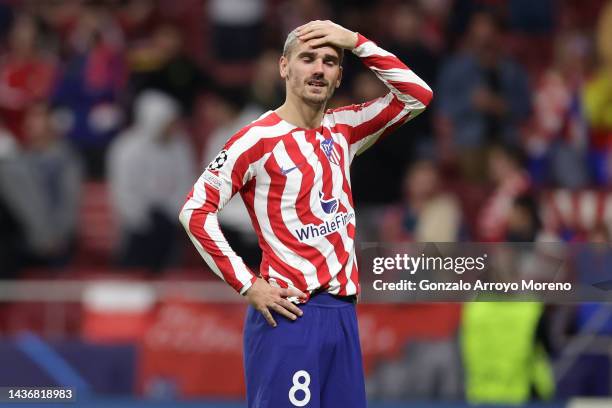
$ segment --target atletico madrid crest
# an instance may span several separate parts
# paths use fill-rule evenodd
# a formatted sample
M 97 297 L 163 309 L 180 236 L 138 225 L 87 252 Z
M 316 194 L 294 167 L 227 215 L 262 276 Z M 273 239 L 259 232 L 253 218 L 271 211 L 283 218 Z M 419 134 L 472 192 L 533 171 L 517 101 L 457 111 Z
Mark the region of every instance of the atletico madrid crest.
M 324 139 L 321 143 L 321 147 L 329 161 L 334 164 L 340 166 L 340 155 L 337 150 L 333 141 L 330 137 L 329 139 Z

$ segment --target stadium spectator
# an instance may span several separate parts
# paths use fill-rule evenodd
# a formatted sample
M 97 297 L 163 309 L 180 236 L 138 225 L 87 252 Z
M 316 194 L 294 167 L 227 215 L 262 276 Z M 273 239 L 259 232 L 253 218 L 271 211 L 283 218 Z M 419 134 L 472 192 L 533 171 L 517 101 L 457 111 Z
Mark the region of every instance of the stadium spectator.
M 225 63 L 246 62 L 252 62 L 261 53 L 263 46 L 263 26 L 267 3 L 263 0 L 212 0 L 208 2 L 208 14 L 212 28 L 212 50 L 217 60 Z
M 284 95 L 283 84 L 278 74 L 278 63 L 280 56 L 279 52 L 272 49 L 268 49 L 261 54 L 256 63 L 254 75 L 251 85 L 250 96 L 249 94 L 251 104 L 259 107 L 262 111 L 266 109 L 270 106 L 274 106 L 278 105 L 282 102 Z
M 540 341 L 536 340 L 538 327 L 544 307 L 540 302 L 469 302 L 464 304 L 462 318 L 462 354 L 466 377 L 465 384 L 466 398 L 470 404 L 523 404 L 533 399 L 550 400 L 554 394 L 554 380 L 546 353 Z
M 416 2 L 406 2 L 398 5 L 390 19 L 389 30 L 389 51 L 396 55 L 401 59 L 409 62 L 411 69 L 421 73 L 422 78 L 429 83 L 435 83 L 439 64 L 438 56 L 426 45 L 424 35 L 424 13 Z M 415 151 L 415 156 L 420 157 L 426 156 L 432 159 L 433 155 L 432 120 L 431 111 L 426 111 L 413 121 L 413 128 L 408 132 L 404 131 L 402 136 L 393 140 L 402 143 L 393 147 L 404 150 Z
M 382 242 L 401 242 L 405 241 L 422 242 L 453 242 L 459 240 L 461 233 L 462 219 L 461 210 L 457 201 L 454 197 L 442 190 L 439 172 L 434 163 L 430 161 L 419 161 L 410 166 L 403 179 L 403 200 L 401 204 L 389 208 L 385 214 L 380 225 L 379 237 Z
M 507 232 L 508 222 L 515 199 L 528 191 L 531 183 L 528 174 L 522 167 L 521 154 L 515 149 L 503 148 L 498 146 L 490 149 L 488 157 L 488 172 L 494 185 L 494 190 L 482 207 L 477 221 L 476 232 L 477 241 L 494 242 L 503 241 Z
M 511 206 L 508 217 L 505 240 L 507 242 L 536 242 L 541 231 L 542 225 L 538 213 L 538 209 L 536 200 L 528 194 L 524 194 L 515 198 Z
M 0 114 L 9 130 L 19 141 L 23 141 L 23 132 L 22 123 L 25 112 L 32 103 L 48 98 L 55 80 L 56 70 L 56 59 L 51 53 L 45 52 L 40 48 L 40 34 L 36 20 L 32 16 L 25 14 L 18 14 L 14 19 L 8 37 L 8 48 L 4 54 L 0 56 Z
M 126 267 L 140 267 L 155 271 L 159 271 L 172 264 L 176 250 L 178 226 L 176 220 L 176 214 L 180 209 L 184 193 L 192 182 L 195 172 L 195 165 L 190 146 L 179 126 L 180 107 L 171 97 L 156 91 L 145 91 L 135 101 L 134 124 L 121 133 L 113 143 L 109 151 L 107 168 L 113 206 L 122 231 L 122 240 L 119 250 L 119 265 Z
M 126 41 L 132 44 L 137 44 L 141 42 L 145 42 L 149 37 L 151 33 L 159 23 L 161 16 L 154 0 L 127 0 L 120 8 L 117 13 L 117 18 L 125 37 Z
M 590 182 L 586 163 L 587 135 L 587 128 L 582 106 L 580 93 L 587 75 L 588 53 L 588 40 L 579 32 L 559 33 L 555 41 L 555 60 L 539 79 L 534 94 L 534 108 L 533 123 L 524 146 L 528 157 L 528 168 L 535 184 L 572 188 L 584 187 Z
M 36 189 L 38 193 L 38 199 L 43 208 L 46 228 L 52 233 L 53 247 L 53 252 L 40 261 L 51 266 L 58 266 L 65 265 L 69 260 L 75 245 L 78 209 L 80 201 L 82 174 L 82 169 L 80 161 L 55 128 L 48 107 L 43 103 L 38 103 L 30 107 L 26 113 L 24 123 L 25 143 L 27 147 L 23 155 L 23 161 L 28 167 Z
M 436 100 L 441 122 L 439 140 L 441 157 L 446 160 L 457 159 L 464 175 L 473 180 L 482 180 L 484 176 L 484 166 L 487 147 L 493 143 L 516 147 L 519 143 L 519 126 L 529 116 L 531 105 L 531 97 L 528 85 L 527 75 L 517 63 L 503 54 L 502 31 L 501 23 L 491 12 L 479 11 L 471 17 L 466 36 L 466 47 L 446 62 L 442 67 L 437 88 L 438 92 Z
M 68 138 L 82 156 L 89 177 L 101 178 L 104 173 L 104 160 L 106 149 L 121 124 L 122 115 L 119 105 L 119 94 L 125 82 L 125 76 L 122 52 L 122 34 L 116 22 L 108 10 L 100 6 L 88 5 L 81 14 L 76 25 L 70 32 L 68 39 L 70 46 L 70 56 L 63 70 L 52 99 L 54 105 L 59 106 L 64 129 Z
M 10 131 L 0 123 L 0 260 L 2 267 L 1 279 L 15 278 L 24 267 L 31 266 L 34 259 L 44 259 L 55 252 L 54 240 L 54 231 L 48 227 L 46 214 L 40 192 L 37 188 L 36 182 L 28 166 L 23 159 L 23 153 Z
M 600 64 L 596 72 L 584 86 L 584 103 L 586 116 L 590 126 L 591 140 L 591 161 L 596 182 L 601 185 L 609 185 L 612 181 L 612 117 L 611 113 L 612 107 L 612 2 L 608 2 L 601 13 L 597 27 L 597 47 Z
M 129 88 L 129 99 L 135 99 L 139 93 L 147 89 L 154 89 L 165 93 L 176 99 L 181 105 L 183 112 L 188 115 L 192 113 L 197 98 L 208 85 L 208 81 L 205 75 L 192 58 L 185 52 L 182 34 L 175 25 L 166 23 L 158 26 L 151 35 L 150 39 L 132 50 L 129 54 L 130 69 Z
M 15 207 L 11 208 L 12 193 L 14 189 L 14 185 L 11 179 L 4 176 L 7 172 L 6 167 L 13 165 L 18 157 L 18 149 L 13 135 L 2 126 L 0 128 L 0 263 L 3 267 L 3 272 L 0 276 L 1 279 L 13 278 L 22 266 L 23 249 L 21 244 L 23 239 L 21 235 L 19 220 L 15 211 Z

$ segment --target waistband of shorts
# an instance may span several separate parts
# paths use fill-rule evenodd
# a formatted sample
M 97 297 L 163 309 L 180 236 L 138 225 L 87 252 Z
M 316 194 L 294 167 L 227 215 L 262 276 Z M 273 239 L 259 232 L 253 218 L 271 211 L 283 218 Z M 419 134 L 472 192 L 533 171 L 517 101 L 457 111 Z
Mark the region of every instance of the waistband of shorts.
M 331 294 L 327 292 L 321 291 L 314 291 L 311 295 L 307 303 L 307 304 L 315 306 L 328 307 L 344 307 L 348 306 L 355 305 L 357 300 L 357 295 L 345 296 L 339 296 Z

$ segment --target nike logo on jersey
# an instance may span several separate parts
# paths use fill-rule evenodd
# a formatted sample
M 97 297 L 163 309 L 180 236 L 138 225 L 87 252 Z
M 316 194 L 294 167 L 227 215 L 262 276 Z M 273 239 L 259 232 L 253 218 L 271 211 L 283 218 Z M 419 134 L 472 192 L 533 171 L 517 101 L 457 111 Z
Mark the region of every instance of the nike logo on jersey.
M 281 172 L 284 176 L 285 175 L 298 168 L 299 167 L 295 166 L 287 169 L 283 169 L 281 166 Z
M 289 168 L 285 169 L 281 166 L 280 168 L 281 174 L 285 175 L 298 168 L 302 166 L 303 163 L 301 163 L 297 165 Z

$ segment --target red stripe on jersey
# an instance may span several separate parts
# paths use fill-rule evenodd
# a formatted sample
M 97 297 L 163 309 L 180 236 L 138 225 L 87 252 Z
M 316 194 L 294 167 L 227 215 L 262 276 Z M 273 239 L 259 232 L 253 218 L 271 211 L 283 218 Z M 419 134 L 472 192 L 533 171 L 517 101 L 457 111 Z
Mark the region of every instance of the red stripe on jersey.
M 206 201 L 200 209 L 193 211 L 215 212 L 217 212 L 219 203 L 220 195 L 220 191 L 211 186 L 207 183 L 204 183 Z
M 403 94 L 407 94 L 410 95 L 418 100 L 422 103 L 427 106 L 430 102 L 434 94 L 429 90 L 417 84 L 408 82 L 403 82 L 389 81 L 389 84 L 395 88 Z
M 396 117 L 403 109 L 405 105 L 398 100 L 394 95 L 389 105 L 384 108 L 373 118 L 354 127 L 352 133 L 349 143 L 353 144 L 368 136 L 374 134 L 392 119 Z
M 258 161 L 268 152 L 272 150 L 272 147 L 282 139 L 284 135 L 271 138 L 267 138 L 259 141 L 250 148 L 243 152 L 236 160 L 232 169 L 232 195 L 236 193 L 243 185 L 244 176 L 249 166 Z
M 331 109 L 326 112 L 327 114 L 331 114 L 346 111 L 352 111 L 356 112 L 373 104 L 381 99 L 383 97 L 379 97 L 379 98 L 374 99 L 361 104 L 355 104 L 349 105 L 342 107 Z
M 204 227 L 206 220 L 210 215 L 208 212 L 200 210 L 194 210 L 189 223 L 189 230 L 202 246 L 206 252 L 210 254 L 215 264 L 220 271 L 226 282 L 232 286 L 235 290 L 239 291 L 244 286 L 236 277 L 234 270 L 228 258 L 222 252 L 208 233 Z

